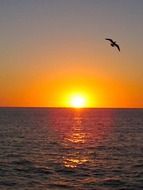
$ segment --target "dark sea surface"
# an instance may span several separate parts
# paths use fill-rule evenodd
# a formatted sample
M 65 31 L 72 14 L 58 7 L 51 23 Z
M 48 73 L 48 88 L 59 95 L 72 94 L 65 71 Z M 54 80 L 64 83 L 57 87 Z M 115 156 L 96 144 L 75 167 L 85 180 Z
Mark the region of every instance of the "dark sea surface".
M 143 190 L 143 109 L 66 109 L 44 108 L 0 108 L 0 190 L 117 190 Z

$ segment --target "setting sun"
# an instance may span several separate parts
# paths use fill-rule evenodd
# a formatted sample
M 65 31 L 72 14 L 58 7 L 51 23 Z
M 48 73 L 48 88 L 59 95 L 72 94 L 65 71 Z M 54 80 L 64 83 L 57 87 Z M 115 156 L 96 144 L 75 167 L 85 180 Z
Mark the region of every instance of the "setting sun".
M 93 107 L 94 103 L 94 99 L 92 95 L 91 96 L 91 92 L 87 89 L 82 89 L 79 85 L 79 89 L 68 89 L 67 91 L 63 91 L 62 94 L 60 102 L 65 106 L 63 107 L 79 108 L 86 108 Z
M 79 108 L 87 106 L 86 105 L 86 101 L 85 97 L 84 97 L 80 95 L 76 95 L 72 97 L 71 96 L 70 104 L 72 107 Z

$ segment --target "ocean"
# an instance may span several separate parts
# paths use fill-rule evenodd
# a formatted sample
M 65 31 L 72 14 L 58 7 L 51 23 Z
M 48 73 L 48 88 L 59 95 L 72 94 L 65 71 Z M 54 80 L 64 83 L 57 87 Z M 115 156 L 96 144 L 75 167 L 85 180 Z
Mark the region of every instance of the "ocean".
M 143 190 L 143 109 L 96 109 L 48 108 L 0 108 L 0 190 Z

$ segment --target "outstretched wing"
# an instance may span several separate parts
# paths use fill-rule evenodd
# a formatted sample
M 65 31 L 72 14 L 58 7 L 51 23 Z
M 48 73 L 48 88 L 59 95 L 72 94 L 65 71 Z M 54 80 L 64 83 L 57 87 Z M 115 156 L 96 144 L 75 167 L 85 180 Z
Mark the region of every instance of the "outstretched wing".
M 112 39 L 106 38 L 104 39 L 107 40 L 111 42 L 112 43 L 114 43 Z
M 115 44 L 115 45 L 120 52 L 120 48 L 118 44 Z

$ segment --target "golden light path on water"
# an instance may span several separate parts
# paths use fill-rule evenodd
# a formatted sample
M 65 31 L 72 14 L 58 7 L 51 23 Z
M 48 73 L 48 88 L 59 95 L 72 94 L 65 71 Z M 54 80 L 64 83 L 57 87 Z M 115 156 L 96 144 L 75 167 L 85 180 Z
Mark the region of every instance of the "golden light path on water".
M 64 147 L 71 151 L 67 151 L 66 155 L 63 156 L 63 163 L 65 167 L 71 168 L 75 168 L 80 165 L 85 164 L 88 162 L 92 162 L 92 158 L 93 159 L 91 155 L 93 150 L 95 150 L 97 145 L 101 143 L 102 143 L 102 139 L 109 133 L 110 123 L 107 127 L 103 125 L 103 130 L 101 129 L 103 124 L 99 123 L 99 118 L 92 118 L 87 117 L 82 109 L 75 109 L 75 113 L 71 122 L 70 128 L 66 130 L 65 135 L 63 140 L 64 144 Z
M 73 168 L 88 161 L 88 157 L 80 154 L 79 150 L 78 152 L 78 148 L 79 148 L 84 145 L 85 141 L 86 143 L 86 138 L 87 134 L 85 132 L 82 128 L 82 122 L 81 118 L 79 114 L 81 112 L 78 112 L 78 115 L 74 117 L 74 124 L 71 132 L 65 139 L 68 143 L 72 144 L 76 147 L 77 151 L 72 155 L 68 154 L 66 158 L 65 156 L 63 161 L 65 166 L 65 167 L 69 167 Z

